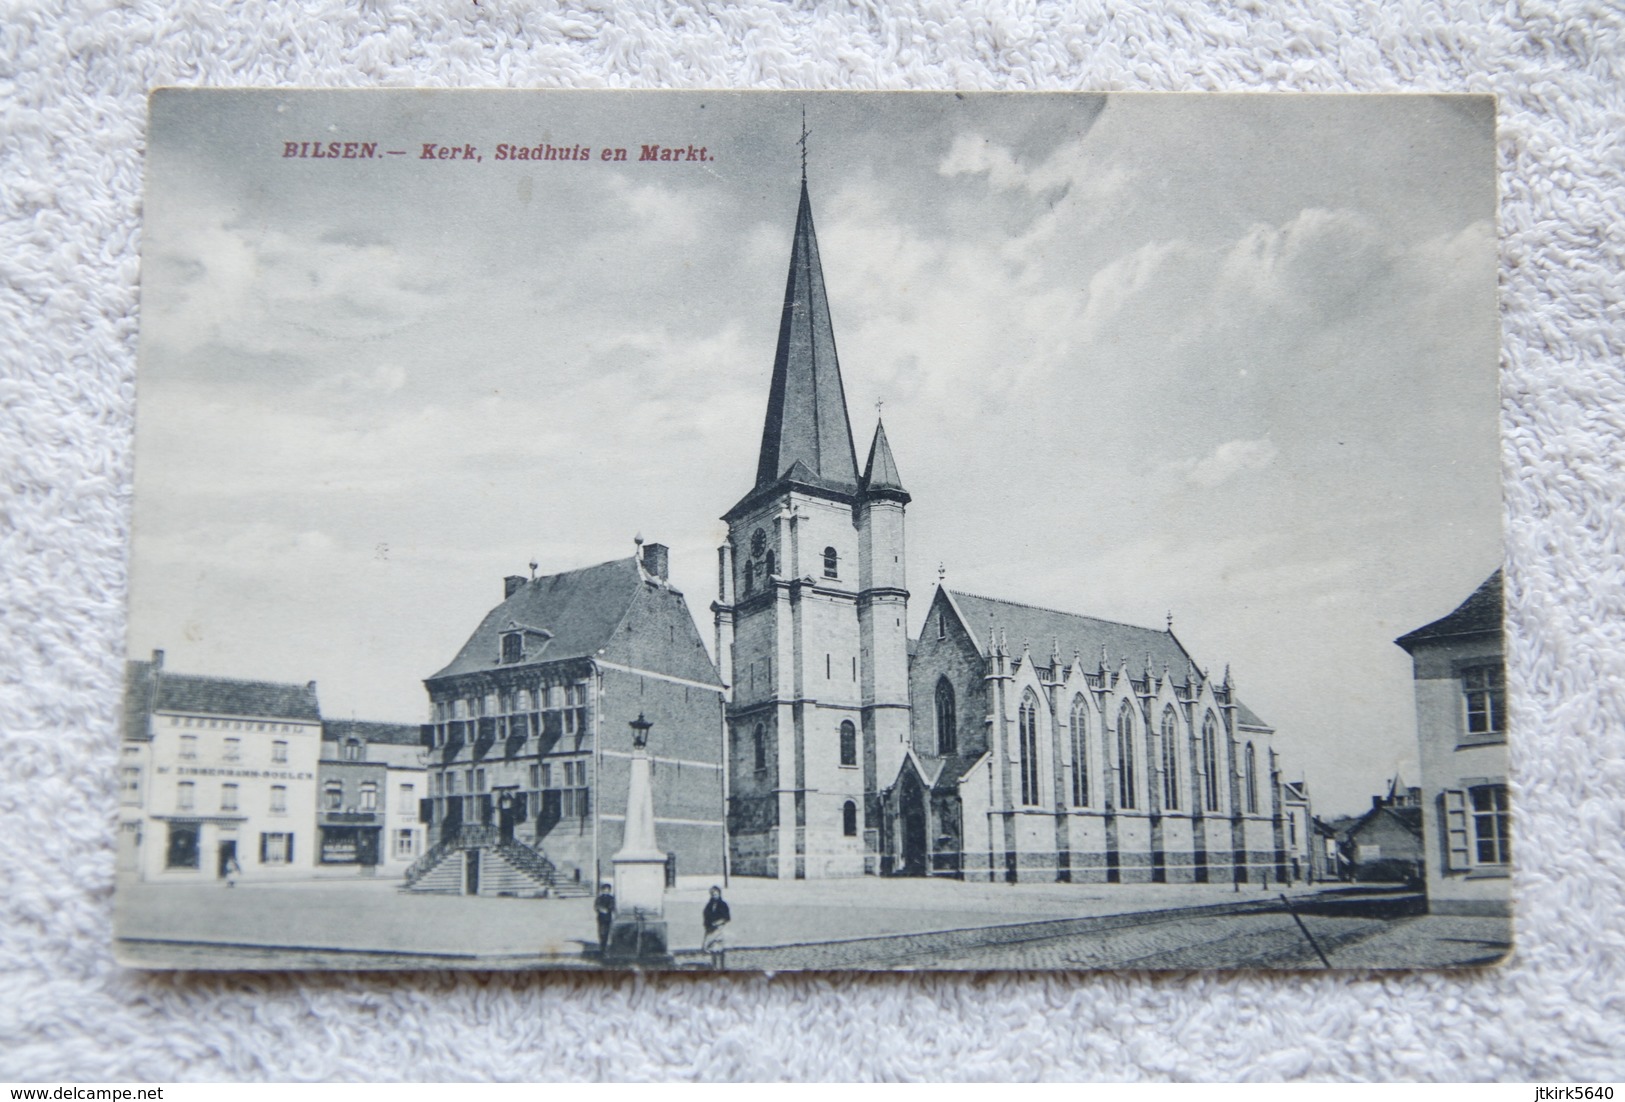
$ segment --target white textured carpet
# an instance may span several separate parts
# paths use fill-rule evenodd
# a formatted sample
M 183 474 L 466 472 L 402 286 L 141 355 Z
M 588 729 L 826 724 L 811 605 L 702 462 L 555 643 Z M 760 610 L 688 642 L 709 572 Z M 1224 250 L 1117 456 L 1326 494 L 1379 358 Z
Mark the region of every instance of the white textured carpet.
M 610 3 L 245 4 L 224 15 L 212 4 L 0 3 L 0 548 L 0 825 L 0 1081 L 264 1078 L 1510 1078 L 1590 1081 L 1625 1078 L 1625 482 L 1617 457 L 1625 422 L 1625 18 L 1617 2 L 1366 3 L 1234 4 L 1146 0 L 1117 12 L 1045 2 Z M 420 85 L 1489 91 L 1501 96 L 1503 375 L 1519 856 L 1517 954 L 1505 969 L 1479 976 L 1036 976 L 590 981 L 529 976 L 148 977 L 119 970 L 109 955 L 116 711 L 123 653 L 124 544 L 129 513 L 144 93 L 161 85 Z

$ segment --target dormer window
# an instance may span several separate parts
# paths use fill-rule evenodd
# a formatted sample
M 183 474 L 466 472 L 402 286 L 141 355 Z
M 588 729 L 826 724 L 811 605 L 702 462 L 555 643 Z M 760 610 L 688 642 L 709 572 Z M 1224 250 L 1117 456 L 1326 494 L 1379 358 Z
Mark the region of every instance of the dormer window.
M 823 550 L 823 574 L 825 578 L 838 578 L 838 555 L 834 547 L 830 546 Z
M 522 660 L 524 655 L 523 633 L 515 630 L 503 634 L 501 644 L 501 661 L 505 664 L 516 663 Z

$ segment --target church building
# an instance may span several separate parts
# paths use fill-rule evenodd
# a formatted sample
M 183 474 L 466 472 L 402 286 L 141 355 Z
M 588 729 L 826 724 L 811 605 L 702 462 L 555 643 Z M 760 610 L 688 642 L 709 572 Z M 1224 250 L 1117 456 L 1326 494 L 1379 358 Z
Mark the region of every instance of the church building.
M 983 880 L 1244 882 L 1289 876 L 1280 779 L 1267 725 L 1238 700 L 1229 674 L 1210 679 L 1168 629 L 1142 628 L 950 591 L 939 582 L 919 641 L 909 640 L 905 547 L 906 492 L 883 427 L 878 422 L 861 470 L 850 426 L 804 171 L 755 484 L 725 515 L 729 535 L 719 550 L 719 596 L 714 605 L 717 662 L 727 685 L 730 867 L 735 874 L 802 879 L 880 875 L 941 875 Z

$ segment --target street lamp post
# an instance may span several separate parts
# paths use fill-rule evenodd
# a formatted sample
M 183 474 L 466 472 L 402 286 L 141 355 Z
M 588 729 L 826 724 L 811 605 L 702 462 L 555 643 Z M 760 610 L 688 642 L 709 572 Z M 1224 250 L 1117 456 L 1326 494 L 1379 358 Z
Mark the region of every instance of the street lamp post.
M 622 846 L 612 859 L 616 908 L 606 959 L 611 962 L 637 966 L 658 966 L 671 964 L 664 913 L 667 855 L 658 846 L 656 838 L 648 738 L 652 723 L 641 713 L 630 723 L 633 744 Z

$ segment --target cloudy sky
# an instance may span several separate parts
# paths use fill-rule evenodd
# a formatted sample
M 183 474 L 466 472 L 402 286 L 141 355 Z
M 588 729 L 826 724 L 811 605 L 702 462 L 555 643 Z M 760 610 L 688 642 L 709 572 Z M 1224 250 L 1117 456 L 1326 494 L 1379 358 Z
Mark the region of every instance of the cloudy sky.
M 796 207 L 802 106 L 807 114 L 810 188 L 860 462 L 882 399 L 888 434 L 910 492 L 908 564 L 917 623 L 942 563 L 951 587 L 1159 627 L 1171 610 L 1177 636 L 1215 675 L 1229 662 L 1244 699 L 1277 728 L 1289 776 L 1307 775 L 1321 811 L 1357 810 L 1397 767 L 1416 777 L 1409 664 L 1391 639 L 1454 608 L 1499 562 L 1493 123 L 1489 100 L 1429 97 L 820 95 L 616 93 L 166 93 L 155 97 L 148 155 L 130 652 L 165 648 L 173 670 L 318 683 L 325 714 L 417 722 L 425 708 L 421 680 L 445 663 L 531 558 L 547 573 L 628 555 L 635 532 L 673 546 L 673 571 L 708 637 L 720 517 L 753 479 Z M 283 158 L 286 141 L 374 141 L 408 155 L 359 161 Z M 497 162 L 502 143 L 587 146 L 588 161 Z M 639 163 L 647 143 L 707 149 L 705 162 Z M 420 160 L 423 142 L 476 146 L 481 162 Z

